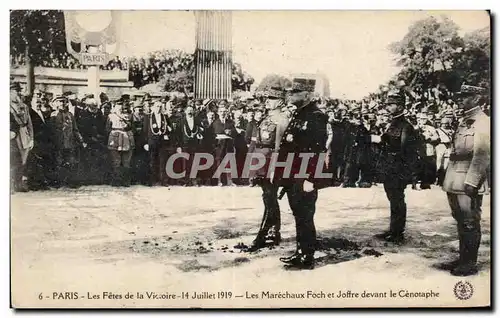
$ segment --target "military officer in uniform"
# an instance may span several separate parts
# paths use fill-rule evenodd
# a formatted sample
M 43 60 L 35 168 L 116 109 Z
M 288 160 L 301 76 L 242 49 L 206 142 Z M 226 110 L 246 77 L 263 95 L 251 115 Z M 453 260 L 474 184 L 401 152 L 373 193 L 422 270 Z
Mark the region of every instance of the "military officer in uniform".
M 21 90 L 20 84 L 16 83 L 11 80 L 10 87 L 10 139 L 11 161 L 11 189 L 17 191 L 24 192 L 28 191 L 26 166 L 29 155 L 34 146 L 34 133 L 29 108 L 23 101 L 20 94 Z
M 490 166 L 490 119 L 482 110 L 478 101 L 479 95 L 485 91 L 483 88 L 466 85 L 462 85 L 461 92 L 462 101 L 458 106 L 465 111 L 463 117 L 453 138 L 451 154 L 448 167 L 443 184 L 443 190 L 446 191 L 453 216 L 457 222 L 457 226 L 459 238 L 459 248 L 460 254 L 459 259 L 443 265 L 444 269 L 451 270 L 451 274 L 455 276 L 469 276 L 477 273 L 477 263 L 478 251 L 481 239 L 481 229 L 480 225 L 482 197 L 488 190 L 487 177 Z
M 129 103 L 125 100 L 121 100 L 116 103 L 116 110 L 108 116 L 106 124 L 106 130 L 108 134 L 108 141 L 107 145 L 110 154 L 112 169 L 112 175 L 111 186 L 130 186 L 131 181 L 130 176 L 130 165 L 133 152 L 135 148 L 135 141 L 132 129 L 132 116 Z
M 262 189 L 262 197 L 264 205 L 264 212 L 259 231 L 249 250 L 252 251 L 260 249 L 266 245 L 266 241 L 269 237 L 275 245 L 279 245 L 281 240 L 280 229 L 281 225 L 280 210 L 278 200 L 278 193 L 279 185 L 273 184 L 268 175 L 268 170 L 271 157 L 273 153 L 279 150 L 280 138 L 283 133 L 287 123 L 287 118 L 281 109 L 284 104 L 285 92 L 283 87 L 276 83 L 276 85 L 272 86 L 266 90 L 266 107 L 269 111 L 267 116 L 263 118 L 260 124 L 256 125 L 252 133 L 251 139 L 255 144 L 254 153 L 262 154 L 266 159 L 266 165 L 255 173 L 253 182 L 260 185 Z
M 87 146 L 80 132 L 77 124 L 75 118 L 69 110 L 69 106 L 67 98 L 63 96 L 56 96 L 53 100 L 53 104 L 56 109 L 51 115 L 50 121 L 55 143 L 55 157 L 57 165 L 57 186 L 68 186 L 76 189 L 80 184 L 76 178 L 77 172 L 77 156 L 80 145 L 84 148 Z
M 404 234 L 406 222 L 406 216 L 407 210 L 404 191 L 407 185 L 411 183 L 414 176 L 417 170 L 416 166 L 417 160 L 417 133 L 411 124 L 405 119 L 404 115 L 405 95 L 401 92 L 397 91 L 393 91 L 388 93 L 386 104 L 386 108 L 390 115 L 391 119 L 386 131 L 381 136 L 381 145 L 382 151 L 379 163 L 382 170 L 384 189 L 390 204 L 390 227 L 388 231 L 376 235 L 376 237 L 394 243 L 402 243 L 404 239 Z
M 131 177 L 132 184 L 138 184 L 147 185 L 149 180 L 148 176 L 149 168 L 148 159 L 149 155 L 147 151 L 142 147 L 135 147 L 132 157 L 131 161 L 132 173 L 132 179 Z M 143 135 L 143 128 L 145 115 L 144 112 L 144 107 L 142 102 L 138 99 L 133 102 L 132 130 L 135 142 L 140 142 Z
M 316 174 L 318 165 L 320 166 L 319 171 L 324 173 L 326 169 L 325 161 L 326 157 L 327 125 L 327 116 L 317 106 L 317 101 L 307 87 L 303 87 L 298 83 L 294 83 L 288 99 L 289 104 L 294 105 L 295 110 L 280 140 L 279 158 L 282 163 L 289 154 L 294 154 L 290 177 L 277 171 L 273 183 L 285 187 L 289 204 L 295 219 L 296 235 L 296 250 L 291 256 L 279 258 L 288 268 L 307 269 L 314 269 L 314 255 L 316 248 L 316 231 L 314 222 L 315 206 L 318 196 L 318 189 L 330 185 L 331 175 L 320 176 Z M 307 160 L 307 177 L 297 176 L 303 164 L 302 160 Z M 307 159 L 298 155 L 306 153 L 314 155 Z M 319 154 L 323 155 L 323 163 L 319 158 Z

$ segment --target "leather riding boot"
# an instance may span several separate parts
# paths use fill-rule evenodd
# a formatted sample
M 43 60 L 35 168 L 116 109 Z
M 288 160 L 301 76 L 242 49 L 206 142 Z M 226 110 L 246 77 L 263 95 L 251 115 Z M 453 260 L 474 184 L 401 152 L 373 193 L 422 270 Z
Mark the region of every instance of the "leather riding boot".
M 452 270 L 460 264 L 462 255 L 463 255 L 463 245 L 464 247 L 462 236 L 459 236 L 459 257 L 451 261 L 442 263 L 437 266 L 438 268 L 443 270 L 450 271 Z
M 314 269 L 315 263 L 315 261 L 313 255 L 309 254 L 299 254 L 290 259 L 290 261 L 284 266 L 288 269 Z
M 285 263 L 289 263 L 293 262 L 296 257 L 300 255 L 301 255 L 301 251 L 299 242 L 296 242 L 296 249 L 293 254 L 285 257 L 281 257 L 280 260 L 280 261 Z
M 481 232 L 466 232 L 461 235 L 463 242 L 463 249 L 461 252 L 459 264 L 455 268 L 450 271 L 453 276 L 468 276 L 477 274 L 478 271 L 477 266 L 478 251 L 480 243 L 481 237 Z

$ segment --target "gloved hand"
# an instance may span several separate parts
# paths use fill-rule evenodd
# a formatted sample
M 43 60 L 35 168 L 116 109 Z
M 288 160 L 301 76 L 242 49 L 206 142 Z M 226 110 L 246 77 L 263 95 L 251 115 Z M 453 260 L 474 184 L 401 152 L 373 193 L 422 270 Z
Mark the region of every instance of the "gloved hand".
M 465 184 L 464 189 L 465 194 L 471 197 L 477 196 L 478 192 L 478 189 L 475 187 L 471 185 L 467 184 Z

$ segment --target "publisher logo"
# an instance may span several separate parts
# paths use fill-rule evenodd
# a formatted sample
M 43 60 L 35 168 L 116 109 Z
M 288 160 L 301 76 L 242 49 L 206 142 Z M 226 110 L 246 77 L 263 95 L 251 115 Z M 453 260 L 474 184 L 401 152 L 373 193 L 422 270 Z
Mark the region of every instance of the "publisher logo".
M 466 281 L 460 281 L 455 284 L 454 291 L 455 297 L 460 300 L 467 300 L 471 298 L 473 294 L 474 290 L 472 284 Z

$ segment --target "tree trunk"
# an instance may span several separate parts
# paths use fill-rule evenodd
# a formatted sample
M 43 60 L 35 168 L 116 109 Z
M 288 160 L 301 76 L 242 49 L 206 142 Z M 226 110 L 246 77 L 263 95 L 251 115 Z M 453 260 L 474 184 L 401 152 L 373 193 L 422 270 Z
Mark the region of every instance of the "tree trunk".
M 26 71 L 26 93 L 28 96 L 32 96 L 33 94 L 35 83 L 34 64 L 30 56 L 30 45 L 31 44 L 27 43 L 25 51 Z
M 31 46 L 32 32 L 32 25 L 30 22 L 32 15 L 29 10 L 24 17 L 24 29 L 26 41 L 25 53 L 26 69 L 26 92 L 27 96 L 32 96 L 33 94 L 35 83 L 34 69 L 34 65 L 33 61 L 31 57 L 32 50 Z

